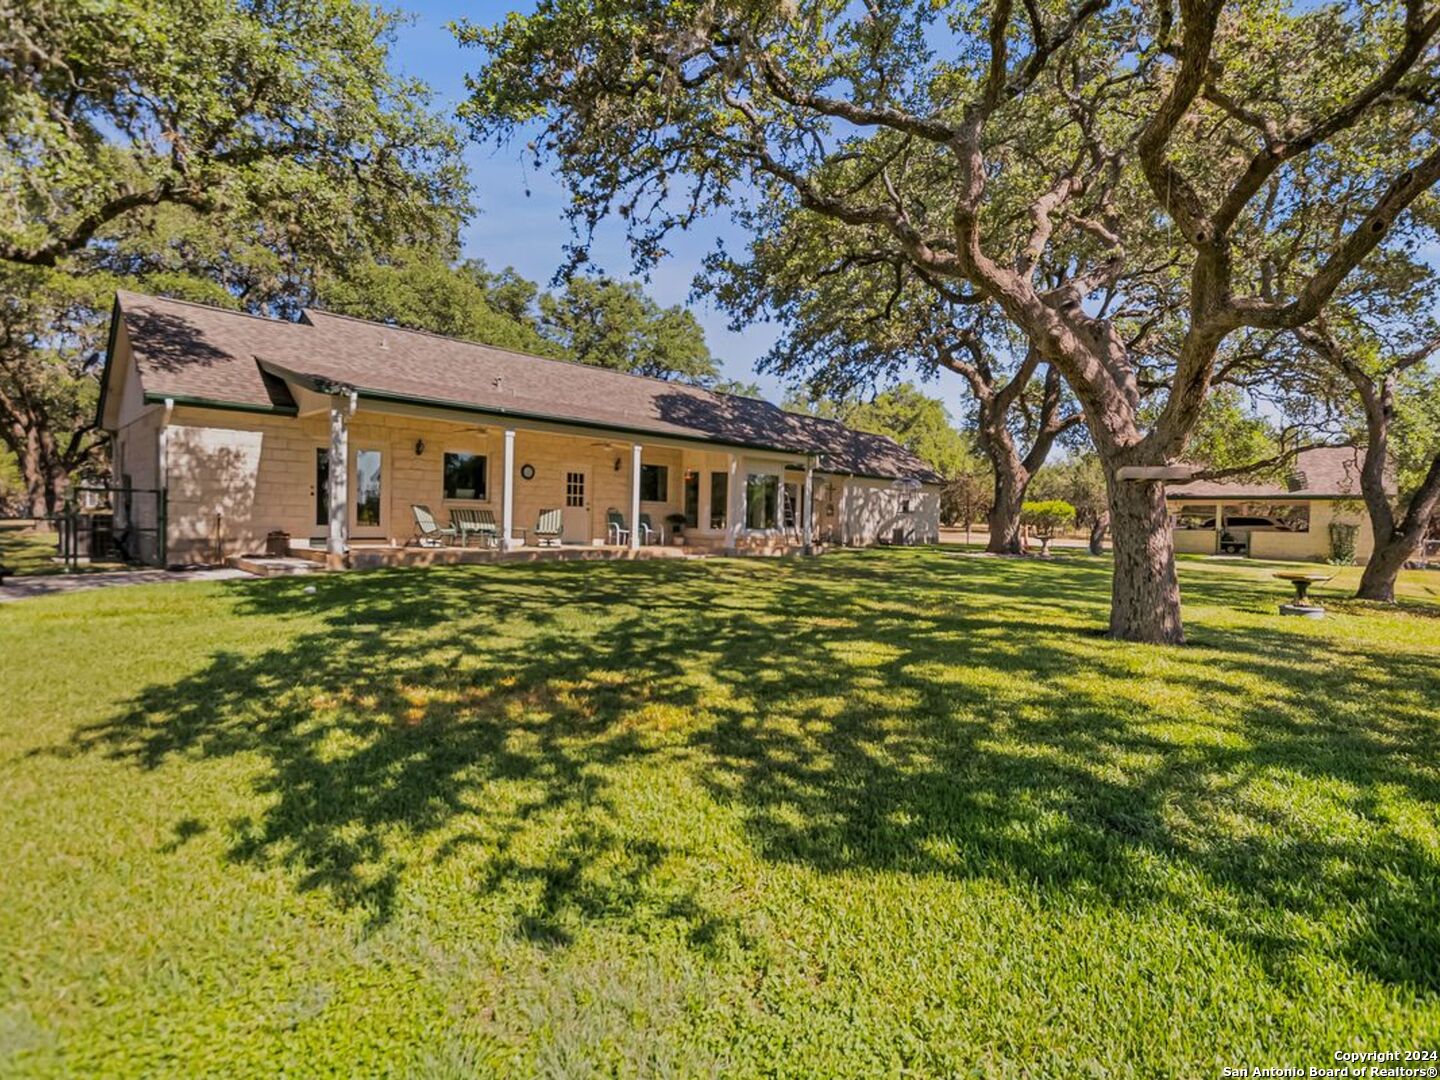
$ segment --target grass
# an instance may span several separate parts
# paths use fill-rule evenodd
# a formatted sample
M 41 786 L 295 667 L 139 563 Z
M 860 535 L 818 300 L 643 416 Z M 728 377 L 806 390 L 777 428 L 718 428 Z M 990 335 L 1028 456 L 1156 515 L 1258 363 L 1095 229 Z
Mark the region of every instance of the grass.
M 58 532 L 34 529 L 28 518 L 21 521 L 0 519 L 0 564 L 17 576 L 64 574 L 67 568 L 58 560 Z M 91 564 L 87 561 L 79 563 L 72 572 L 83 573 L 124 568 L 124 564 L 117 562 Z
M 0 606 L 0 1073 L 7 1075 L 335 1075 L 1202 1076 L 1228 1065 L 1331 1065 L 1334 1051 L 1433 1048 L 1440 1042 L 1440 575 L 1407 574 L 1398 611 L 1344 601 L 1325 622 L 1279 619 L 1273 565 L 1183 561 L 1190 646 L 1139 649 L 1102 638 L 1109 569 L 1085 555 L 1002 561 L 937 549 L 842 553 L 809 560 L 512 565 L 100 590 Z

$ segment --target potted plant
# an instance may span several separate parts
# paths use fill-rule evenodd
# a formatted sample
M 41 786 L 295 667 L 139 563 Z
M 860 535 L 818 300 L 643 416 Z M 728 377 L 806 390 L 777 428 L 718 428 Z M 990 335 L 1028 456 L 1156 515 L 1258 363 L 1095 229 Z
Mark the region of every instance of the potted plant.
M 683 532 L 687 523 L 684 515 L 680 513 L 673 513 L 666 516 L 665 521 L 669 529 L 669 534 L 673 543 L 678 544 L 683 543 Z

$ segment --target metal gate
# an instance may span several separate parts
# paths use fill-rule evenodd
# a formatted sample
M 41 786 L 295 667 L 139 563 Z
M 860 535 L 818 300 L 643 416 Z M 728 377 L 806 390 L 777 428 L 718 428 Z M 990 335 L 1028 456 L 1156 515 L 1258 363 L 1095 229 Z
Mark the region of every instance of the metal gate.
M 53 519 L 59 535 L 59 554 L 67 569 L 75 569 L 82 560 L 88 563 L 111 561 L 166 566 L 168 495 L 166 489 L 140 489 L 124 486 L 79 485 L 68 489 L 62 513 Z

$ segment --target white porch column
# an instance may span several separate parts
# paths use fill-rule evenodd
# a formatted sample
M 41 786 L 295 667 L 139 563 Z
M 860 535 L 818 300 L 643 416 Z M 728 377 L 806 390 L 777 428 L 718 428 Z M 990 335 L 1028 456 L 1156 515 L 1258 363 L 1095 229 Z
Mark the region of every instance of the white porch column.
M 348 424 L 356 405 L 356 394 L 352 391 L 331 395 L 330 442 L 328 457 L 328 530 L 327 551 L 330 556 L 342 557 L 348 552 L 348 458 Z
M 515 430 L 508 429 L 503 432 L 504 438 L 502 487 L 502 509 L 501 546 L 502 550 L 510 550 L 519 545 L 513 535 L 514 517 Z
M 803 552 L 808 555 L 813 553 L 813 459 L 807 457 L 806 461 L 802 497 L 802 526 Z
M 630 548 L 635 549 L 640 546 L 640 491 L 642 460 L 642 446 L 638 444 L 632 444 L 630 503 L 631 502 L 629 519 L 630 535 Z
M 741 532 L 744 507 L 744 493 L 741 484 L 739 467 L 740 461 L 738 455 L 731 453 L 728 457 L 727 505 L 726 522 L 726 548 L 733 553 L 738 550 L 738 538 Z

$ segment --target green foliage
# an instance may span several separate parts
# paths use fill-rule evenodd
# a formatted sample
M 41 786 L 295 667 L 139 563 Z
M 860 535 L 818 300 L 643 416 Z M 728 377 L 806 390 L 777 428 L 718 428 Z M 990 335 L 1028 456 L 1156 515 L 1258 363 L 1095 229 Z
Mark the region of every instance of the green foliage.
M 12 194 L 0 215 L 0 257 L 46 265 L 85 249 L 110 225 L 153 206 L 184 205 L 210 214 L 243 208 L 297 245 L 346 256 L 425 236 L 440 242 L 451 238 L 469 193 L 453 128 L 429 112 L 426 88 L 389 70 L 389 46 L 398 16 L 353 0 L 254 5 L 224 0 L 21 0 L 7 9 L 0 65 L 13 74 L 0 101 L 5 140 L 0 149 L 0 188 Z
M 539 298 L 540 331 L 572 360 L 635 374 L 705 383 L 718 377 L 720 367 L 705 343 L 704 332 L 692 313 L 679 306 L 663 308 L 646 294 L 639 283 L 572 275 L 561 293 L 546 293 Z
M 1233 468 L 1270 459 L 1278 455 L 1281 449 L 1274 427 L 1269 421 L 1248 409 L 1240 392 L 1232 387 L 1221 387 L 1212 391 L 1203 405 L 1198 423 L 1186 448 L 1186 460 L 1215 469 Z
M 1075 512 L 1075 521 L 1088 528 L 1095 526 L 1108 511 L 1108 496 L 1103 467 L 1093 450 L 1082 454 L 1072 455 L 1060 461 L 1050 463 L 1029 483 L 1028 494 L 1038 502 L 1057 500 L 1071 505 Z
M 1353 565 L 1356 559 L 1359 528 L 1356 524 L 1337 521 L 1332 521 L 1329 526 L 1329 553 L 1328 560 L 1331 564 L 1347 566 Z
M 1076 507 L 1061 500 L 1044 500 L 1042 501 L 1025 501 L 1022 505 L 1020 521 L 1034 531 L 1035 535 L 1047 539 L 1073 525 L 1076 519 Z
M 454 265 L 438 253 L 411 250 L 383 262 L 372 261 L 346 269 L 321 283 L 316 300 L 319 306 L 334 312 L 541 355 L 563 355 L 563 350 L 540 335 L 528 310 L 534 286 L 525 297 L 525 282 L 509 268 L 501 275 L 493 275 L 479 262 Z
M 836 1077 L 968 1075 L 981 1060 L 995 1076 L 1201 1077 L 1237 1061 L 1326 1062 L 1340 1033 L 1365 1032 L 1365 1046 L 1429 1046 L 1440 1027 L 1433 759 L 1440 623 L 1425 575 L 1405 573 L 1396 611 L 1335 602 L 1360 571 L 1340 568 L 1325 621 L 1295 626 L 1264 603 L 1290 594 L 1270 565 L 1180 560 L 1194 643 L 1182 649 L 1140 649 L 1102 637 L 1111 573 L 1108 561 L 1062 555 L 1051 561 L 957 559 L 951 550 L 895 549 L 792 560 L 503 565 L 124 588 L 0 604 L 0 831 L 1 1071 L 8 1077 L 202 1075 L 631 1076 Z
M 289 314 L 310 297 L 316 272 L 360 264 L 402 245 L 451 245 L 469 195 L 453 127 L 429 112 L 426 89 L 389 71 L 388 52 L 396 17 L 354 0 L 255 5 L 231 0 L 21 0 L 5 8 L 0 69 L 8 73 L 0 98 L 0 191 L 0 271 L 5 299 L 0 357 L 0 437 L 23 462 L 31 501 L 55 506 L 70 471 L 98 466 L 92 408 L 97 392 L 93 363 L 114 287 L 123 286 L 254 311 Z
M 815 398 L 800 392 L 792 393 L 784 402 L 785 408 L 832 418 L 859 430 L 889 436 L 924 460 L 945 478 L 988 471 L 988 467 L 978 455 L 970 436 L 958 430 L 941 400 L 927 395 L 910 383 L 901 383 L 867 400 L 856 398 Z

